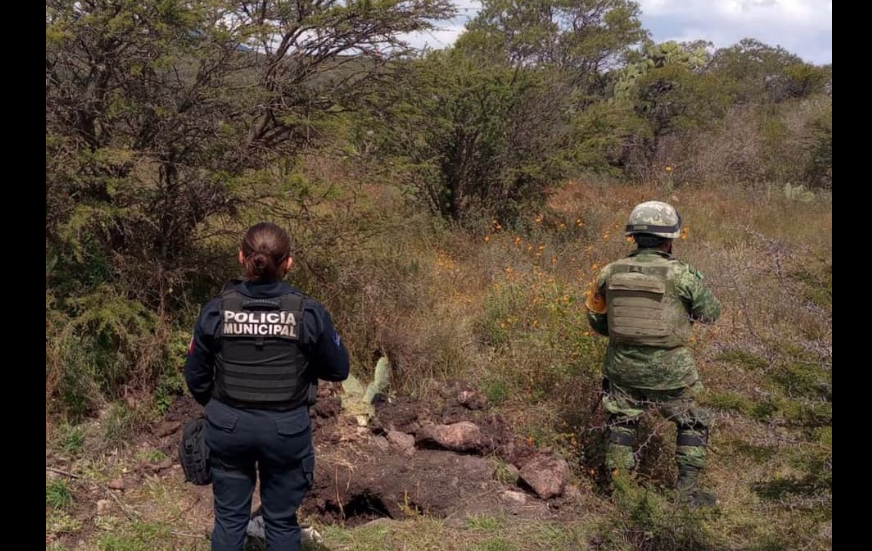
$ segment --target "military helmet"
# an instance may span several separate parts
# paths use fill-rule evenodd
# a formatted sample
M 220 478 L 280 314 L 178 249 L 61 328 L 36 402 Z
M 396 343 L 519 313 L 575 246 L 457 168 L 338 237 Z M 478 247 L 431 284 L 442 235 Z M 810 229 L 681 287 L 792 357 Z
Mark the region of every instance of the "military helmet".
M 656 201 L 651 201 L 639 205 L 634 208 L 630 216 L 626 231 L 627 236 L 642 234 L 649 234 L 668 239 L 675 239 L 681 237 L 682 221 L 681 217 L 675 208 L 667 203 Z

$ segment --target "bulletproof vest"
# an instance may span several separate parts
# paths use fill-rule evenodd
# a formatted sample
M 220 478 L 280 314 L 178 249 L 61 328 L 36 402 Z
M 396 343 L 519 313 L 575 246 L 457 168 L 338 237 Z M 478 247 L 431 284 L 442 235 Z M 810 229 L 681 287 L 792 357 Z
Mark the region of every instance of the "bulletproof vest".
M 673 272 L 676 262 L 660 263 L 641 262 L 631 257 L 615 263 L 607 283 L 608 322 L 610 339 L 621 344 L 669 349 L 687 345 L 692 332 L 692 322 L 683 302 L 676 292 Z
M 214 396 L 228 405 L 250 409 L 291 410 L 308 404 L 311 384 L 309 378 L 308 361 L 300 346 L 303 327 L 304 297 L 294 294 L 287 294 L 276 298 L 252 299 L 231 288 L 221 294 L 221 313 L 220 350 L 216 357 L 216 375 Z

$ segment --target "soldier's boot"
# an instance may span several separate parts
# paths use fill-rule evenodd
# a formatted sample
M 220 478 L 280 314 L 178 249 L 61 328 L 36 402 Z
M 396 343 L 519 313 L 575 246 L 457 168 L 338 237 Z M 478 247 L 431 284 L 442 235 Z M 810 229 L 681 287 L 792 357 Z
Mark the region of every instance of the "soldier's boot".
M 620 477 L 630 477 L 635 469 L 636 463 L 633 447 L 636 439 L 637 423 L 630 421 L 614 422 L 610 424 L 606 454 L 606 465 L 611 474 L 613 487 Z
M 695 426 L 679 426 L 677 441 L 677 461 L 679 469 L 678 491 L 680 500 L 692 508 L 709 507 L 714 507 L 719 504 L 716 495 L 701 488 L 700 481 L 703 470 L 706 464 L 709 432 L 706 428 Z
M 700 481 L 702 471 L 698 468 L 686 465 L 682 465 L 679 470 L 678 486 L 679 500 L 693 509 L 715 507 L 719 505 L 719 500 L 715 494 L 701 488 Z

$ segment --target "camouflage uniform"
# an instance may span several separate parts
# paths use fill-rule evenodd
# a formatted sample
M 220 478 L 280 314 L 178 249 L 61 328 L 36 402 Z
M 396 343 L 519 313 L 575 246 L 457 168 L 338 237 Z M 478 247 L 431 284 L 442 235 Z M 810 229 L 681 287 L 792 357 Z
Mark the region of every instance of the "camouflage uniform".
M 667 299 L 672 295 L 678 312 L 686 318 L 675 322 L 686 326 L 685 339 L 666 339 L 663 346 L 641 346 L 611 338 L 604 363 L 604 373 L 608 383 L 604 406 L 610 417 L 610 431 L 607 462 L 610 469 L 631 470 L 636 466 L 633 451 L 639 419 L 648 407 L 655 407 L 678 427 L 677 463 L 684 476 L 695 478 L 705 465 L 708 433 L 712 416 L 696 404 L 695 398 L 702 388 L 692 353 L 685 343 L 693 322 L 712 323 L 720 316 L 721 305 L 704 284 L 702 275 L 692 267 L 675 259 L 669 254 L 658 249 L 638 249 L 626 260 L 606 266 L 587 297 L 587 316 L 593 329 L 603 335 L 610 336 L 610 313 L 614 307 L 610 302 L 609 289 L 614 289 L 618 274 L 630 272 L 662 273 L 666 282 L 663 288 Z M 680 218 L 660 217 L 662 203 L 641 205 L 643 224 L 639 224 L 639 215 L 635 210 L 627 234 L 650 233 L 672 240 L 680 234 Z

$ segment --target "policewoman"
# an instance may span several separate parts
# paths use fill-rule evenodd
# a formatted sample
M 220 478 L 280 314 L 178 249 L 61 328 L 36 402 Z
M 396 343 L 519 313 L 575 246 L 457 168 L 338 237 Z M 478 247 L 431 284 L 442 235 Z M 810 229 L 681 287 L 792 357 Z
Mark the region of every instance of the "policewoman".
M 308 409 L 317 380 L 343 381 L 349 376 L 349 356 L 324 306 L 282 281 L 293 265 L 289 235 L 275 224 L 263 223 L 251 227 L 243 238 L 239 258 L 246 278 L 230 282 L 219 296 L 204 306 L 196 325 L 187 360 L 185 374 L 188 387 L 197 401 L 205 407 L 205 438 L 209 453 L 214 495 L 215 523 L 212 539 L 212 551 L 242 551 L 251 511 L 252 499 L 258 475 L 269 551 L 300 551 L 302 534 L 295 514 L 313 483 L 315 460 Z

